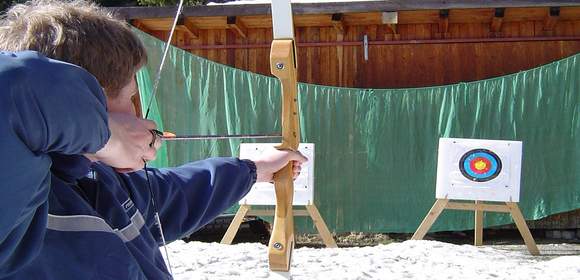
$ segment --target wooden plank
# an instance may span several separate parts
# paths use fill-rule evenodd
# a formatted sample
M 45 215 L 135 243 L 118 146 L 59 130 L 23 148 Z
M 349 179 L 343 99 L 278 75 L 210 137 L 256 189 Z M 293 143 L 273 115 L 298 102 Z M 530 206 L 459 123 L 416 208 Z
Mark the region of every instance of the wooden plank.
M 560 7 L 560 19 L 563 21 L 573 21 L 580 20 L 580 5 L 577 7 Z
M 558 22 L 560 15 L 560 11 L 559 7 L 551 7 L 548 14 L 544 20 L 544 26 L 543 31 L 544 29 L 544 35 L 549 36 L 553 34 L 554 28 Z
M 336 14 L 332 14 L 331 17 L 331 21 L 332 25 L 337 32 L 342 33 L 344 34 L 345 26 L 343 19 L 343 14 L 338 13 Z
M 228 30 L 223 29 L 225 30 L 217 30 L 216 33 L 216 44 L 220 45 L 224 45 L 227 44 L 227 36 Z M 217 61 L 222 64 L 227 64 L 227 54 L 228 50 L 226 49 L 220 49 L 218 53 L 218 59 Z
M 226 63 L 228 66 L 235 67 L 236 63 L 236 50 L 234 49 L 225 49 L 227 58 L 226 59 Z M 224 32 L 226 37 L 226 45 L 235 44 L 236 44 L 236 37 L 238 37 L 237 35 L 232 32 Z
M 193 23 L 191 19 L 187 19 L 181 18 L 177 21 L 176 30 L 179 30 L 188 34 L 190 37 L 195 38 L 199 38 L 199 31 L 195 24 Z
M 256 15 L 254 16 L 244 16 L 240 18 L 242 18 L 244 23 L 248 29 L 265 28 L 271 28 L 272 26 L 272 20 L 270 15 Z
M 493 37 L 498 37 L 500 36 L 503 20 L 505 13 L 505 9 L 503 8 L 496 8 L 494 12 L 494 13 L 490 27 L 490 33 L 491 31 Z
M 207 43 L 208 45 L 212 45 L 216 44 L 216 34 L 217 30 L 207 30 Z M 218 60 L 218 50 L 214 49 L 211 49 L 207 51 L 207 59 L 217 62 Z
M 332 47 L 320 47 L 318 51 L 319 51 L 319 68 L 318 66 L 319 71 L 317 77 L 317 84 L 320 84 L 324 82 L 328 83 L 328 82 L 332 80 L 333 72 L 337 72 L 335 67 L 333 67 L 333 61 L 330 56 L 330 51 Z M 326 28 L 319 28 L 319 42 L 330 42 L 331 38 L 331 34 L 337 33 L 334 28 L 324 27 Z
M 500 204 L 487 204 L 481 203 L 475 204 L 471 203 L 449 202 L 446 207 L 447 209 L 460 210 L 469 210 L 473 211 L 478 210 L 478 211 L 497 212 L 510 212 L 510 210 L 507 206 Z
M 274 209 L 250 209 L 252 210 L 248 211 L 247 215 L 252 216 L 273 216 L 274 214 Z M 303 209 L 297 209 L 299 210 L 294 209 L 293 212 L 294 216 L 308 216 L 310 215 L 308 211 Z
M 573 0 L 564 1 L 534 0 L 499 0 L 489 1 L 479 0 L 475 1 L 471 0 L 408 0 L 404 1 L 380 1 L 320 3 L 294 3 L 292 6 L 294 15 L 309 14 L 357 13 L 371 12 L 421 10 L 494 8 L 499 7 L 551 7 L 555 6 L 562 7 L 575 7 L 579 6 L 578 2 Z M 186 17 L 193 16 L 197 17 L 210 16 L 228 16 L 235 15 L 239 16 L 266 15 L 270 15 L 270 4 L 254 4 L 250 5 L 205 5 L 184 7 L 182 13 Z M 123 19 L 154 18 L 173 17 L 176 11 L 176 7 L 112 7 L 108 9 Z
M 482 23 L 490 23 L 491 19 L 494 14 L 494 9 L 490 8 L 484 9 L 462 9 L 450 10 L 449 15 L 449 23 L 471 23 L 475 22 Z
M 337 46 L 336 49 L 336 56 L 338 68 L 338 73 L 336 86 L 341 86 L 345 87 L 346 85 L 344 77 L 344 47 L 342 46 Z M 344 33 L 337 33 L 336 36 L 336 41 L 338 42 L 342 42 L 344 38 Z
M 188 17 L 184 17 L 189 20 L 193 25 L 200 29 L 228 29 L 227 18 L 226 16 L 219 16 L 211 17 L 207 16 L 195 17 L 186 16 Z
M 236 32 L 240 37 L 245 38 L 247 37 L 247 32 L 248 32 L 246 27 L 239 17 L 233 16 L 229 17 L 227 17 L 227 23 L 228 27 Z
M 301 72 L 304 71 L 307 73 L 305 83 L 316 83 L 314 79 L 316 78 L 313 76 L 319 73 L 314 68 L 318 68 L 318 64 L 316 63 L 317 57 L 316 52 L 318 48 L 308 47 L 306 50 L 306 63 L 300 68 L 302 68 Z M 318 40 L 317 36 L 316 36 L 315 32 L 318 28 L 310 27 L 305 28 L 306 38 L 306 42 L 317 42 Z
M 437 23 L 439 20 L 439 10 L 422 10 L 418 11 L 398 11 L 398 24 L 414 24 L 433 23 Z
M 414 234 L 410 240 L 422 240 L 426 234 L 432 226 L 435 221 L 446 207 L 449 201 L 448 199 L 437 199 L 436 201 Z
M 325 27 L 332 26 L 333 24 L 331 18 L 328 13 L 324 13 L 322 14 L 299 15 L 294 16 L 294 22 L 295 26 L 302 27 Z
M 147 18 L 143 18 L 138 21 L 141 25 L 152 31 L 163 31 L 168 30 L 172 27 L 173 19 L 171 18 L 153 18 L 155 19 Z
M 439 19 L 438 23 L 439 27 L 439 38 L 443 39 L 444 38 L 448 38 L 449 36 L 449 10 L 440 10 L 439 13 Z
M 539 255 L 540 253 L 528 227 L 526 224 L 525 219 L 518 206 L 517 203 L 507 202 L 506 204 L 509 208 L 513 219 L 519 231 L 522 236 L 530 254 L 535 255 Z
M 318 231 L 320 236 L 327 248 L 338 248 L 338 247 L 329 230 L 327 226 L 315 205 L 305 205 L 306 208 L 316 227 Z
M 480 210 L 475 210 L 475 219 L 474 224 L 475 222 L 474 229 L 474 246 L 481 246 L 483 243 L 483 216 L 484 212 Z M 479 201 L 474 201 L 476 206 L 481 203 Z
M 472 23 L 476 22 L 493 24 L 494 18 L 497 22 L 497 12 L 499 9 L 508 11 L 505 17 L 505 21 L 509 22 L 524 21 L 542 21 L 548 17 L 550 8 L 514 8 L 506 9 L 502 8 L 492 9 L 467 9 L 449 10 L 449 23 Z M 337 26 L 337 23 L 343 25 L 364 25 L 383 24 L 383 16 L 384 12 L 367 12 L 369 13 L 331 14 L 326 13 L 313 15 L 295 15 L 295 26 L 300 27 L 320 27 Z M 417 11 L 404 11 L 396 12 L 398 24 L 415 24 L 438 23 L 440 19 L 438 10 L 421 10 Z M 227 19 L 232 17 L 219 16 L 209 17 L 206 16 L 202 17 L 182 17 L 197 29 L 226 29 L 232 27 L 227 23 Z M 134 25 L 139 28 L 144 28 L 150 30 L 169 30 L 174 18 L 166 17 L 168 18 L 145 18 L 134 21 Z M 272 24 L 271 19 L 269 15 L 257 15 L 253 16 L 235 16 L 247 29 L 258 28 L 270 28 Z M 569 20 L 580 20 L 580 7 L 560 8 L 561 13 L 560 20 L 564 21 Z M 331 19 L 336 15 L 341 15 L 341 21 Z
M 235 63 L 234 67 L 238 69 L 246 70 L 247 72 L 248 68 L 248 50 L 249 49 L 246 48 L 242 49 L 236 49 L 235 52 Z M 238 36 L 235 36 L 236 44 L 237 45 L 241 45 L 247 43 L 247 38 L 242 38 Z
M 256 63 L 256 73 L 268 76 L 270 76 L 270 64 L 264 62 L 268 62 L 268 58 L 270 55 L 270 49 L 259 49 L 256 54 L 255 58 L 263 63 Z M 273 30 L 269 29 L 262 28 L 257 30 L 256 38 L 257 42 L 270 44 L 272 41 L 272 39 L 268 39 L 268 35 L 272 35 L 272 31 Z
M 223 244 L 231 244 L 240 226 L 243 221 L 243 219 L 251 208 L 251 206 L 249 205 L 242 204 L 238 210 L 222 239 L 220 243 Z
M 352 26 L 369 25 L 382 24 L 382 13 L 380 12 L 374 12 L 370 13 L 358 13 L 344 14 L 344 23 L 347 25 Z
M 138 19 L 135 19 L 130 21 L 131 25 L 132 25 L 144 32 L 151 34 L 152 32 L 152 31 L 143 21 Z
M 532 21 L 543 20 L 548 12 L 548 8 L 538 7 L 534 8 L 529 8 L 507 9 L 505 11 L 504 22 L 511 22 Z

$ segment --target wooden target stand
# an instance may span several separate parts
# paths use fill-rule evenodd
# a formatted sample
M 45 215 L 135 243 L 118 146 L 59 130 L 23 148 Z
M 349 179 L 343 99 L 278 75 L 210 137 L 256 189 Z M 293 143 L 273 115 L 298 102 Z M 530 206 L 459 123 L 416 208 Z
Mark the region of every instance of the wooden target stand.
M 338 247 L 320 213 L 314 204 L 307 205 L 304 205 L 306 209 L 292 209 L 294 217 L 299 216 L 310 216 L 314 223 L 322 240 L 327 248 L 336 248 Z M 222 239 L 220 244 L 231 244 L 245 216 L 249 215 L 260 216 L 274 216 L 274 209 L 251 209 L 251 205 L 245 204 L 241 204 L 235 216 Z
M 508 202 L 496 204 L 485 203 L 481 201 L 476 201 L 472 203 L 452 202 L 448 199 L 437 199 L 433 206 L 420 225 L 412 237 L 412 240 L 422 240 L 444 209 L 475 211 L 474 246 L 481 246 L 483 243 L 483 216 L 484 212 L 495 212 L 510 213 L 521 235 L 530 254 L 535 256 L 540 254 L 539 250 L 526 223 L 523 215 L 516 202 Z

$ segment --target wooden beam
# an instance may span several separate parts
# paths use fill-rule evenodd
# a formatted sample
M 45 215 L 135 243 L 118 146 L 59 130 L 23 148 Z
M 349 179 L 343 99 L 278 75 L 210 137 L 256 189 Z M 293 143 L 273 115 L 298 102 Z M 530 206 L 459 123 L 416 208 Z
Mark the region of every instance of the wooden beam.
M 516 7 L 566 7 L 579 6 L 577 0 L 560 1 L 556 0 L 552 1 L 546 0 L 500 0 L 488 1 L 480 0 L 476 1 L 472 0 L 408 0 L 404 1 L 376 1 L 321 3 L 296 3 L 292 5 L 294 15 L 308 14 L 323 14 L 389 11 L 430 10 L 453 9 L 492 8 L 503 7 L 507 8 Z M 202 5 L 198 6 L 184 7 L 182 14 L 187 17 L 227 16 L 234 15 L 240 16 L 255 15 L 268 15 L 271 13 L 270 8 L 270 4 L 250 4 L 246 5 Z M 176 7 L 112 7 L 108 8 L 119 17 L 125 19 L 172 17 L 175 15 Z
M 338 247 L 321 215 L 318 210 L 316 206 L 312 204 L 313 205 L 305 205 L 306 209 L 310 215 L 320 235 L 320 236 L 327 248 L 338 248 Z
M 439 21 L 438 26 L 439 24 L 439 38 L 448 38 L 449 36 L 448 27 L 449 29 L 449 11 L 448 9 L 444 9 L 439 11 Z
M 487 204 L 481 203 L 475 204 L 469 203 L 449 202 L 446 207 L 447 209 L 460 210 L 484 211 L 489 212 L 510 212 L 510 210 L 506 205 L 498 204 Z
M 422 240 L 439 216 L 446 207 L 449 202 L 449 199 L 437 199 L 429 212 L 425 217 L 415 232 L 411 239 L 414 240 Z
M 176 29 L 184 32 L 195 39 L 199 38 L 199 32 L 191 20 L 192 19 L 184 18 L 182 15 L 178 20 L 177 24 Z
M 334 13 L 336 14 L 332 14 L 331 19 L 332 24 L 334 28 L 338 33 L 343 34 L 344 34 L 345 30 L 345 26 L 342 13 Z
M 149 34 L 153 33 L 152 32 L 145 23 L 141 20 L 137 19 L 132 19 L 134 20 L 130 20 L 130 24 L 137 28 L 138 29 Z
M 543 32 L 544 30 L 544 35 L 553 35 L 553 30 L 557 23 L 560 16 L 560 8 L 558 7 L 550 7 L 549 12 L 547 16 L 544 21 L 544 25 Z
M 228 27 L 236 32 L 239 36 L 243 38 L 247 38 L 247 34 L 248 34 L 246 26 L 244 25 L 238 17 L 234 16 L 228 16 L 227 19 L 227 23 Z
M 244 218 L 247 214 L 251 207 L 250 205 L 242 204 L 236 213 L 225 234 L 222 239 L 220 243 L 223 244 L 231 244 Z
M 274 209 L 253 209 L 249 211 L 248 211 L 247 215 L 258 216 L 273 216 L 275 212 L 274 213 Z M 296 216 L 308 216 L 310 215 L 307 210 L 299 210 L 293 209 L 293 215 Z
M 499 37 L 501 33 L 501 29 L 505 12 L 505 8 L 496 8 L 492 20 L 490 27 L 490 31 L 493 37 Z
M 483 243 L 483 218 L 484 212 L 480 210 L 475 210 L 474 231 L 474 246 L 481 246 Z M 475 201 L 475 205 L 477 205 L 481 203 L 480 201 Z
M 540 254 L 539 250 L 527 225 L 525 219 L 518 206 L 517 203 L 510 202 L 506 202 L 506 204 L 509 208 L 513 219 L 519 231 L 523 238 L 528 250 L 531 254 L 536 256 Z

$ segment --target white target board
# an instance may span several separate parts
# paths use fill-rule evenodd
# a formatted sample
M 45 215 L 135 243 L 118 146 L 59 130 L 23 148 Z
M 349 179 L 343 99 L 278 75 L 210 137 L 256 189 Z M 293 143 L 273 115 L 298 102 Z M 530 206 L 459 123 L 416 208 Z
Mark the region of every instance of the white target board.
M 518 141 L 488 140 L 480 139 L 440 138 L 438 156 L 436 191 L 436 198 L 443 199 L 473 200 L 507 202 L 519 202 L 521 166 L 522 142 Z
M 314 190 L 313 186 L 314 178 L 314 143 L 300 143 L 298 149 L 309 160 L 303 164 L 300 174 L 294 181 L 294 190 L 293 205 L 309 205 L 313 204 Z M 261 182 L 253 185 L 249 193 L 239 201 L 239 204 L 256 205 L 276 205 L 276 198 L 274 184 Z M 244 143 L 240 145 L 240 158 L 253 159 L 265 152 L 268 149 L 272 149 L 280 143 Z

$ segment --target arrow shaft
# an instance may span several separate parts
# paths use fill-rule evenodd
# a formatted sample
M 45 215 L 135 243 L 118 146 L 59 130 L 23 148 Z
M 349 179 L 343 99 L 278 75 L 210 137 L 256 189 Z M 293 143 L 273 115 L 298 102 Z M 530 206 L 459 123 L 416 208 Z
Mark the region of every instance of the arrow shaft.
M 235 134 L 233 135 L 180 135 L 169 137 L 163 137 L 165 136 L 160 137 L 162 140 L 167 141 L 192 140 L 207 140 L 212 139 L 210 140 L 231 139 L 279 139 L 283 136 L 279 134 Z

